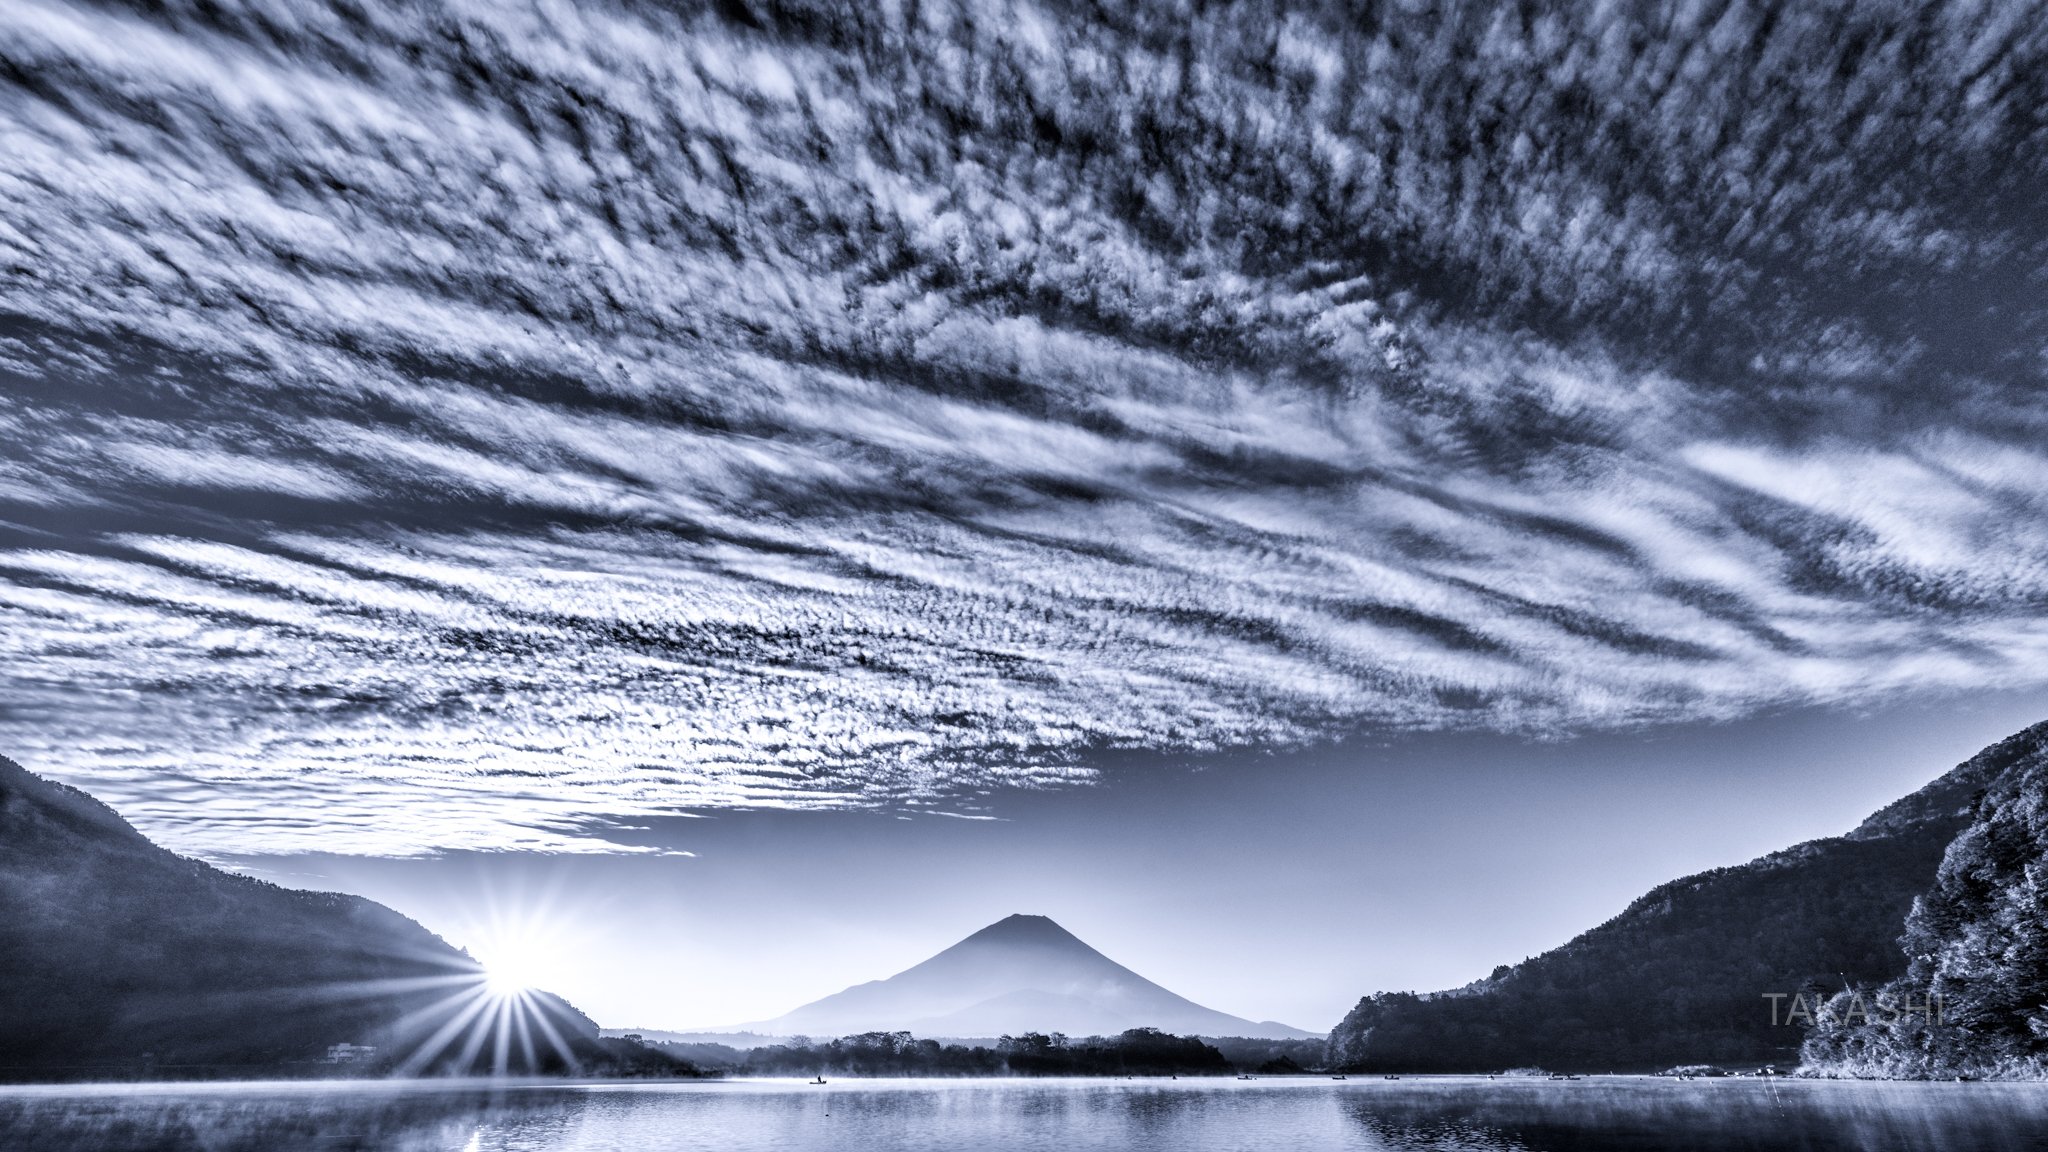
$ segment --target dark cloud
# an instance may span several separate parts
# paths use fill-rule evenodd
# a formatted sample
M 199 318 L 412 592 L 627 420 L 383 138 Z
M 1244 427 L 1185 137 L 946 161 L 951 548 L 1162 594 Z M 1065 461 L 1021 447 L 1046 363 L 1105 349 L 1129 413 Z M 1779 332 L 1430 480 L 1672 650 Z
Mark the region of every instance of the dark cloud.
M 2048 25 L 2037 6 L 1779 5 L 1263 8 L 542 4 L 96 4 L 18 0 L 0 37 L 0 734 L 29 761 L 92 784 L 181 846 L 204 851 L 606 847 L 589 828 L 693 806 L 971 805 L 990 788 L 1083 780 L 1082 749 L 1290 745 L 1365 726 L 1551 729 L 1744 714 L 1767 706 L 2040 681 L 2048 642 L 2048 463 L 2040 453 Z

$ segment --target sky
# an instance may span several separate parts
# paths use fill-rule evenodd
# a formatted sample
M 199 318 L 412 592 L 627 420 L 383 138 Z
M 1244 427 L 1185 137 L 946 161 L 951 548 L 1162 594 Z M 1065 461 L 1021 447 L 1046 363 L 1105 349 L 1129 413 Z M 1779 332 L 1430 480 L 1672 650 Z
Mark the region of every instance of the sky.
M 640 880 L 728 867 L 667 834 L 679 824 L 758 829 L 754 868 L 960 821 L 963 852 L 1002 854 L 1029 810 L 1074 836 L 1190 761 L 1258 798 L 1275 763 L 1311 765 L 1273 798 L 1328 796 L 1328 810 L 1442 812 L 1460 775 L 1419 754 L 1376 773 L 1332 750 L 1508 741 L 1537 782 L 1549 751 L 1665 732 L 1738 732 L 1781 715 L 1866 716 L 2048 688 L 2048 462 L 2042 454 L 2048 23 L 2032 5 L 1801 4 L 1269 6 L 544 2 L 12 2 L 0 45 L 0 748 L 30 767 L 91 790 L 166 845 L 217 860 L 351 860 L 368 876 L 432 876 L 460 861 Z M 1691 778 L 1632 760 L 1602 819 L 1659 828 Z M 1732 818 L 1700 858 L 1739 859 L 1766 825 Z M 1787 769 L 1788 792 L 1847 786 Z
M 282 884 L 359 892 L 413 916 L 490 964 L 506 959 L 610 1028 L 716 1029 L 769 1019 L 852 984 L 894 975 L 1010 913 L 1047 914 L 1117 962 L 1207 1007 L 1322 1032 L 1368 992 L 1454 988 L 1560 944 L 1611 917 L 1656 884 L 1848 830 L 1987 745 L 2048 715 L 2048 691 L 1897 702 L 1879 711 L 1801 710 L 1734 723 L 1697 724 L 1540 742 L 1488 734 L 1428 734 L 1270 755 L 1146 756 L 1102 763 L 1094 788 L 1004 795 L 993 820 L 788 810 L 707 813 L 652 825 L 635 840 L 692 855 L 450 854 L 425 860 L 313 855 L 237 858 L 234 867 Z

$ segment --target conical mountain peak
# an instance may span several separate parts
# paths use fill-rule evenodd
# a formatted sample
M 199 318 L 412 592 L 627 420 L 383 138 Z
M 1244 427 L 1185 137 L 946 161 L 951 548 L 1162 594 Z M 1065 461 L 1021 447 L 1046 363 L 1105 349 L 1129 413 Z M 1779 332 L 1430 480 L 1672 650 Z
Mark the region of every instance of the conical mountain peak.
M 973 943 L 1001 944 L 1060 945 L 1095 952 L 1088 945 L 1049 917 L 1030 914 L 1013 914 L 974 933 L 961 941 L 962 945 Z
M 1106 1035 L 1142 1025 L 1185 1034 L 1301 1037 L 1309 1034 L 1275 1023 L 1256 1023 L 1204 1007 L 1167 990 L 1108 958 L 1047 916 L 1015 913 L 987 926 L 924 961 L 889 978 L 857 985 L 775 1019 L 741 1027 L 774 1035 L 843 1035 L 857 1032 L 907 1030 L 922 1036 L 983 1037 L 1034 1031 Z

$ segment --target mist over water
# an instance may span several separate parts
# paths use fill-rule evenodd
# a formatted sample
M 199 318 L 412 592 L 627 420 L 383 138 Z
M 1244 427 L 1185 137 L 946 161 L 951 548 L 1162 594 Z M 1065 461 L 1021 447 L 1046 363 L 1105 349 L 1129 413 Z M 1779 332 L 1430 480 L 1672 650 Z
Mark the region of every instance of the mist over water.
M 1537 1080 L 1268 1078 L 1259 1080 L 864 1081 L 817 1086 L 788 1082 L 518 1084 L 430 1083 L 165 1085 L 17 1088 L 0 1093 L 0 1146 L 30 1152 L 118 1149 L 225 1152 L 294 1148 L 398 1150 L 402 1152 L 599 1152 L 648 1150 L 924 1152 L 928 1150 L 1237 1149 L 1477 1150 L 1484 1152 L 1669 1148 L 1828 1151 L 1902 1148 L 2034 1149 L 2048 1124 L 2048 1095 L 2026 1085 L 1785 1081 L 1677 1082 L 1636 1077 L 1559 1083 Z

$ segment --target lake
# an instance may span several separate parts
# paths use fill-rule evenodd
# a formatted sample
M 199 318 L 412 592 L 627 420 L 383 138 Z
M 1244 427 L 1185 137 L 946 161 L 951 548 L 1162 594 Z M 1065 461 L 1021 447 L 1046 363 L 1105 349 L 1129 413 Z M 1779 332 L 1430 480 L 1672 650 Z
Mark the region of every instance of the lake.
M 844 1080 L 822 1086 L 771 1080 L 688 1082 L 349 1082 L 0 1087 L 0 1148 L 21 1152 L 143 1149 L 172 1150 L 391 1149 L 406 1152 L 659 1152 L 663 1150 L 900 1152 L 1127 1149 L 1220 1152 L 1236 1150 L 1693 1150 L 2048 1149 L 2048 1086 L 1596 1077 L 1569 1082 L 1451 1077 L 1334 1080 L 1278 1077 L 1255 1080 Z

